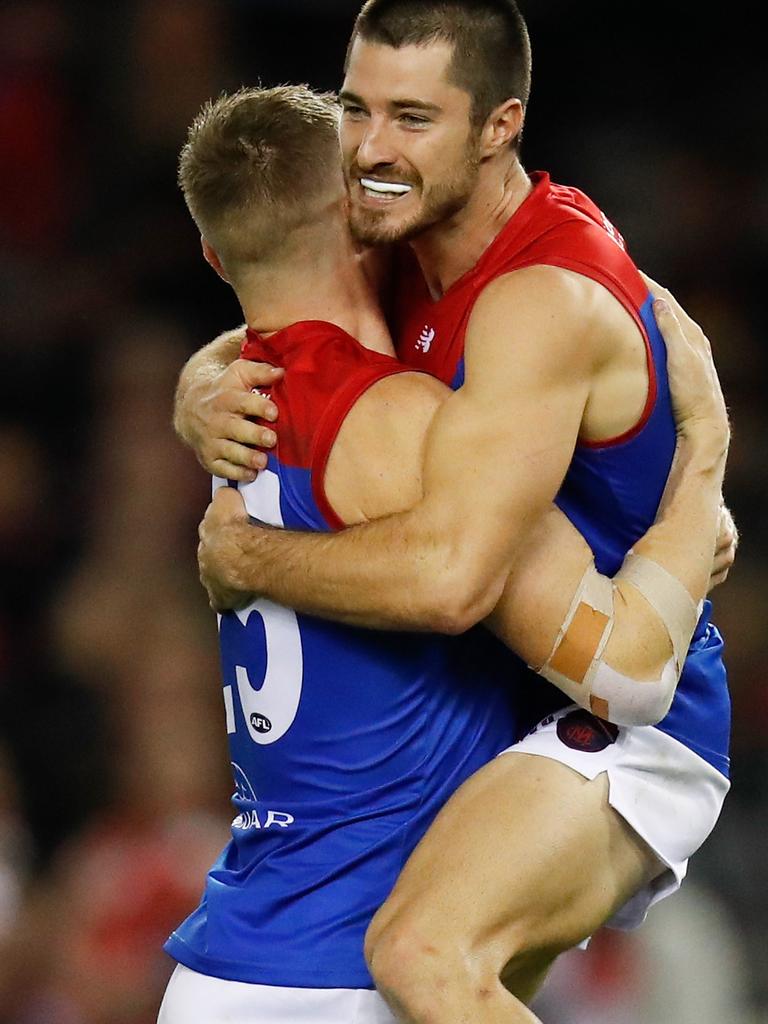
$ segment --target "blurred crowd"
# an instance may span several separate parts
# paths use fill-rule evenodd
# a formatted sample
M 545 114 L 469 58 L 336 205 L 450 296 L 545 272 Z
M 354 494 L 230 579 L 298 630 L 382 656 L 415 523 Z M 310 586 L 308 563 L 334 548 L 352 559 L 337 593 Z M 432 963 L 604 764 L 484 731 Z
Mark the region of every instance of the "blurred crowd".
M 171 433 L 171 405 L 177 373 L 188 354 L 240 318 L 233 298 L 201 261 L 197 237 L 175 186 L 175 163 L 187 126 L 205 99 L 242 84 L 300 81 L 336 89 L 356 0 L 129 0 L 103 5 L 67 0 L 7 0 L 0 8 L 0 846 L 0 1024 L 152 1024 L 171 965 L 160 949 L 167 932 L 196 904 L 205 870 L 227 838 L 229 785 L 214 622 L 196 578 L 196 527 L 207 502 L 209 480 Z M 686 3 L 664 5 L 664 23 L 638 24 L 638 38 L 619 36 L 615 4 L 521 3 L 529 18 L 536 60 L 524 162 L 588 192 L 621 228 L 639 265 L 674 290 L 711 337 L 735 425 L 726 497 L 743 532 L 739 563 L 715 599 L 715 619 L 725 635 L 734 702 L 733 790 L 718 828 L 692 866 L 689 888 L 654 912 L 645 928 L 633 936 L 599 933 L 588 952 L 562 957 L 539 1004 L 545 1024 L 749 1024 L 768 1021 L 768 828 L 768 646 L 765 642 L 768 486 L 764 468 L 766 325 L 759 256 L 768 242 L 768 144 L 752 122 L 768 91 L 753 44 L 726 25 L 686 20 Z

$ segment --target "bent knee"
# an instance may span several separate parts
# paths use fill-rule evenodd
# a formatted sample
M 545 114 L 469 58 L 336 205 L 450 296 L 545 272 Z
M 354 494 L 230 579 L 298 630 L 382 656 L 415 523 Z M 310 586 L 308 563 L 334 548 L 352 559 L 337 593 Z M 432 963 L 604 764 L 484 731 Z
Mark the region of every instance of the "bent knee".
M 396 988 L 403 980 L 417 975 L 422 977 L 434 971 L 440 961 L 451 954 L 444 941 L 439 941 L 435 934 L 417 918 L 410 915 L 396 915 L 388 917 L 380 911 L 374 918 L 366 934 L 364 948 L 366 961 L 378 988 Z
M 423 994 L 430 993 L 430 1006 L 434 1007 L 434 993 L 448 993 L 461 978 L 468 984 L 481 975 L 493 976 L 494 970 L 485 971 L 483 963 L 462 945 L 461 937 L 453 932 L 448 921 L 433 925 L 413 914 L 392 916 L 387 922 L 374 920 L 366 935 L 365 956 L 370 971 L 378 989 L 390 1003 L 408 1008 L 412 1013 L 418 1008 Z
M 400 1018 L 419 1024 L 439 1024 L 449 1018 L 453 1020 L 457 1006 L 474 1005 L 475 1000 L 487 998 L 501 988 L 500 969 L 493 958 L 462 945 L 462 936 L 453 930 L 450 922 L 443 922 L 440 927 L 432 927 L 412 916 L 395 917 L 387 925 L 370 930 L 366 945 L 366 955 L 369 967 L 377 988 L 389 1006 Z

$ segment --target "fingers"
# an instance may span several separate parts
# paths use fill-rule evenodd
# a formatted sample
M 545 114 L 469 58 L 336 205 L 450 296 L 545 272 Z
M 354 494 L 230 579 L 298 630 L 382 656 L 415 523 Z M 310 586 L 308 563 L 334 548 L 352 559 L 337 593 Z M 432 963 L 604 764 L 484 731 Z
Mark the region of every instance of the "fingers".
M 710 592 L 715 588 L 725 582 L 728 578 L 729 570 L 727 569 L 711 576 L 709 581 L 708 592 Z
M 246 391 L 232 390 L 226 393 L 226 398 L 229 411 L 235 414 L 273 422 L 277 419 L 278 409 L 274 402 L 265 396 L 254 391 Z
M 716 552 L 713 561 L 711 575 L 716 575 L 720 573 L 729 571 L 735 562 L 736 554 L 736 545 L 731 543 Z
M 197 551 L 199 578 L 208 595 L 210 607 L 219 612 L 238 606 L 245 600 L 244 595 L 232 587 L 228 569 L 237 554 L 237 545 L 231 543 L 231 531 L 239 523 L 247 523 L 247 511 L 242 496 L 236 488 L 223 486 L 216 491 L 198 527 L 199 541 Z
M 224 478 L 241 482 L 253 481 L 257 472 L 265 468 L 268 459 L 261 449 L 271 449 L 276 445 L 277 435 L 269 425 L 278 419 L 278 408 L 269 395 L 253 390 L 259 387 L 267 390 L 285 374 L 282 368 L 238 359 L 213 378 L 199 384 L 187 416 L 188 423 L 182 434 L 194 448 L 200 462 L 206 470 Z
M 700 327 L 687 315 L 683 309 L 665 289 L 666 294 L 654 300 L 654 311 L 659 327 L 667 340 L 667 331 L 679 338 L 681 343 L 686 345 L 698 353 L 711 359 L 711 349 L 708 340 Z
M 726 528 L 724 529 L 721 524 L 720 532 L 718 536 L 716 547 L 716 554 L 728 551 L 732 548 L 734 552 L 738 545 L 738 534 L 733 530 Z
M 735 562 L 736 556 L 736 545 L 733 544 L 717 553 L 714 559 L 710 577 L 709 590 L 723 583 L 728 577 L 729 573 Z
M 240 483 L 250 483 L 256 480 L 258 475 L 258 471 L 246 468 L 241 465 L 236 465 L 225 460 L 217 459 L 212 464 L 211 470 L 214 475 L 225 479 Z
M 724 435 L 728 434 L 727 412 L 708 341 L 700 328 L 684 328 L 677 314 L 678 307 L 673 308 L 665 299 L 657 299 L 654 303 L 654 313 L 666 344 L 668 372 L 675 417 L 678 424 L 693 419 L 705 418 L 717 425 Z
M 675 338 L 679 338 L 681 342 L 687 344 L 688 340 L 672 305 L 664 298 L 656 298 L 653 305 L 654 313 L 659 327 L 666 340 L 668 334 Z
M 240 444 L 269 449 L 275 446 L 277 439 L 277 435 L 272 429 L 237 417 L 231 417 L 226 419 L 222 433 L 222 437 L 226 437 Z
M 272 428 L 257 420 L 274 422 L 278 415 L 277 405 L 265 396 L 251 391 L 242 390 L 242 385 L 233 388 L 231 384 L 215 393 L 207 409 L 205 424 L 200 432 L 203 439 L 199 451 L 200 461 L 205 468 L 216 475 L 240 482 L 249 482 L 255 479 L 255 474 L 267 466 L 267 454 L 257 449 L 271 449 L 277 444 L 277 435 Z M 264 364 L 252 364 L 267 370 L 272 374 L 275 369 Z
M 729 509 L 723 505 L 720 511 L 720 524 L 709 584 L 709 590 L 725 582 L 736 559 L 736 554 L 739 542 L 739 534 Z
M 642 271 L 640 271 L 641 276 L 646 284 L 650 292 L 657 298 L 663 297 L 664 298 L 671 297 L 671 293 L 665 288 L 648 275 Z
M 717 555 L 730 551 L 732 554 L 731 565 L 739 542 L 739 533 L 730 511 L 725 505 L 721 505 L 719 523 L 719 529 L 715 554 Z
M 709 351 L 709 341 L 700 326 L 692 319 L 670 291 L 642 272 L 640 273 L 655 299 L 665 301 L 672 310 L 685 332 L 689 336 L 688 341 L 702 343 Z
M 266 468 L 268 458 L 267 453 L 251 447 L 246 443 L 241 443 L 223 436 L 215 439 L 205 446 L 203 453 L 203 465 L 217 475 L 224 475 L 219 470 L 222 465 L 227 464 L 253 472 Z M 261 447 L 269 447 L 257 427 L 254 437 L 255 442 L 261 440 Z M 241 425 L 231 431 L 243 436 L 248 433 Z
M 234 518 L 247 519 L 247 514 L 245 504 L 241 494 L 237 489 L 230 487 L 221 487 L 215 493 L 212 500 L 211 507 L 222 515 Z
M 231 375 L 237 378 L 243 388 L 249 391 L 255 388 L 265 388 L 271 386 L 284 375 L 284 369 L 265 363 L 255 362 L 248 360 L 239 359 L 230 364 L 229 371 Z
M 226 439 L 219 438 L 212 441 L 203 448 L 200 461 L 207 470 L 215 475 L 224 477 L 228 479 L 239 479 L 242 471 L 253 473 L 265 468 L 267 464 L 267 457 L 266 453 Z M 233 476 L 231 472 L 232 466 L 237 472 L 237 476 Z M 231 471 L 222 472 L 225 468 Z

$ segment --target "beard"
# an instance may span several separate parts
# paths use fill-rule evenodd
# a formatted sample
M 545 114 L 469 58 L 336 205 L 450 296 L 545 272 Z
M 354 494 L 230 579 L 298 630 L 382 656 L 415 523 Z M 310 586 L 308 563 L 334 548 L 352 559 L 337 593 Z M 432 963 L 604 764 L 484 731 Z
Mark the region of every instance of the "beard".
M 419 207 L 411 216 L 401 219 L 394 217 L 388 209 L 375 210 L 363 208 L 350 201 L 349 208 L 349 224 L 354 238 L 363 245 L 372 246 L 411 241 L 435 225 L 448 221 L 466 206 L 475 189 L 479 171 L 480 162 L 474 146 L 468 146 L 460 165 L 456 168 L 452 176 L 425 189 L 423 179 L 415 182 L 392 173 L 391 169 L 387 168 L 388 177 L 400 181 L 406 181 L 421 192 L 422 199 Z M 357 180 L 363 173 L 354 165 L 348 173 L 348 183 Z

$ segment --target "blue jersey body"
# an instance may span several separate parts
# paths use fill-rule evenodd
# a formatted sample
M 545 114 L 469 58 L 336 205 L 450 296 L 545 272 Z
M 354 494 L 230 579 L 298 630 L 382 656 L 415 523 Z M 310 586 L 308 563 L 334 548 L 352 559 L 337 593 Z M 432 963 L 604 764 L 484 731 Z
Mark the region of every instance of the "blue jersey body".
M 232 838 L 209 873 L 200 907 L 172 934 L 165 948 L 174 958 L 196 971 L 231 980 L 300 987 L 373 987 L 363 956 L 364 933 L 373 915 L 386 898 L 404 862 L 444 802 L 465 779 L 517 737 L 507 682 L 517 667 L 513 657 L 480 640 L 370 631 L 328 623 L 261 600 L 246 609 L 221 616 L 220 633 L 225 712 L 235 786 Z M 250 515 L 261 522 L 294 529 L 327 530 L 332 526 L 317 480 L 345 409 L 358 391 L 399 368 L 396 362 L 368 353 L 334 326 L 299 325 L 270 340 L 277 351 L 258 349 L 257 356 L 284 364 L 289 372 L 273 393 L 281 412 L 279 445 L 267 471 L 241 490 Z M 339 381 L 344 381 L 346 396 L 338 403 Z

